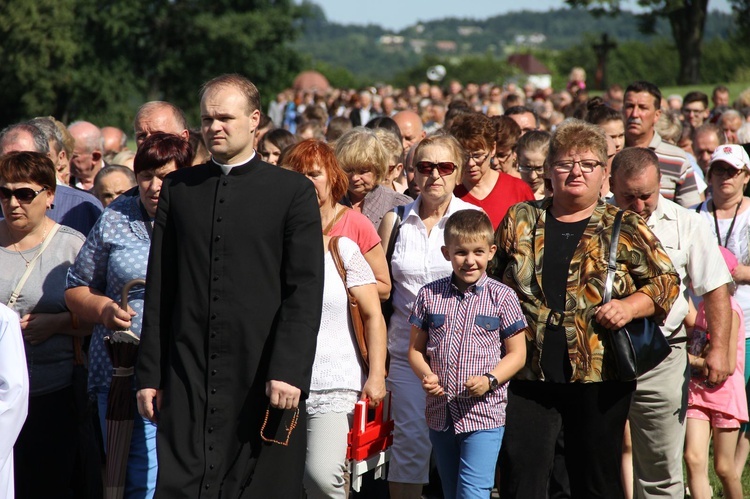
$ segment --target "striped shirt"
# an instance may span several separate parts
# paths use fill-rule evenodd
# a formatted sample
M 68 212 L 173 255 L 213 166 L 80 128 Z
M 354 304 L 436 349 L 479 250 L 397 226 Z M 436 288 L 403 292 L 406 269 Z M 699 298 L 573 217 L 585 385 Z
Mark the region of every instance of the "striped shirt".
M 442 396 L 427 396 L 425 412 L 428 426 L 433 430 L 442 431 L 448 428 L 447 413 L 449 409 L 456 434 L 496 428 L 505 425 L 505 411 L 507 403 L 507 382 L 480 397 L 470 397 L 464 384 L 470 376 L 480 376 L 494 369 L 505 353 L 504 340 L 518 333 L 527 326 L 518 300 L 513 290 L 507 286 L 490 278 L 485 274 L 462 294 L 452 282 L 452 276 L 440 279 L 422 287 L 417 296 L 409 322 L 428 333 L 426 356 L 432 370 L 437 375 L 446 395 Z
M 660 193 L 665 198 L 687 208 L 695 205 L 701 202 L 701 195 L 696 180 L 695 175 L 684 151 L 678 147 L 663 141 L 659 134 L 655 131 L 649 146 L 658 157 L 661 174 Z

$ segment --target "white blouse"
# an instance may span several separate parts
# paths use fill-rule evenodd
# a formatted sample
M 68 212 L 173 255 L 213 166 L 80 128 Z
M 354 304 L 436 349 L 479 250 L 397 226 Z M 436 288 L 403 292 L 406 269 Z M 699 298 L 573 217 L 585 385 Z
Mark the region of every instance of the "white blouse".
M 316 352 L 313 367 L 310 395 L 306 404 L 308 414 L 334 412 L 352 412 L 366 378 L 359 361 L 355 337 L 350 318 L 346 290 L 330 253 L 325 254 L 325 278 L 321 321 L 317 339 Z M 342 237 L 339 241 L 339 251 L 347 276 L 347 288 L 376 283 L 373 272 L 356 245 L 352 240 Z

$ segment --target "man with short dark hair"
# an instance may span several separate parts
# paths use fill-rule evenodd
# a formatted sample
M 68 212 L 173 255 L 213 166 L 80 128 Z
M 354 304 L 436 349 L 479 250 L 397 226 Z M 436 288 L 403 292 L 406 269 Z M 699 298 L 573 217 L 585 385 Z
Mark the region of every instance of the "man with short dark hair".
M 711 157 L 715 149 L 725 142 L 722 131 L 719 127 L 711 123 L 706 123 L 693 131 L 692 146 L 696 161 L 706 177 L 708 172 L 708 168 Z
M 658 133 L 654 129 L 654 125 L 662 112 L 660 108 L 662 96 L 657 86 L 647 81 L 638 81 L 629 85 L 625 92 L 623 111 L 625 123 L 625 147 L 647 147 L 655 152 L 659 160 L 659 165 L 661 172 L 661 193 L 665 198 L 673 201 L 685 207 L 693 206 L 702 200 L 694 174 L 690 166 L 685 153 L 678 147 L 664 142 Z
M 526 106 L 513 106 L 505 110 L 504 115 L 509 117 L 517 122 L 522 131 L 521 137 L 529 131 L 540 129 L 540 122 L 538 116 L 534 110 Z
M 660 193 L 659 157 L 649 148 L 631 147 L 619 152 L 613 160 L 610 184 L 617 207 L 637 212 L 644 219 L 663 245 L 680 276 L 680 293 L 665 320 L 662 331 L 672 344 L 672 352 L 664 361 L 651 371 L 639 377 L 629 412 L 630 429 L 633 443 L 634 497 L 643 498 L 667 497 L 683 499 L 684 495 L 682 457 L 685 434 L 684 420 L 687 409 L 687 391 L 689 375 L 686 345 L 687 337 L 683 322 L 688 312 L 688 288 L 704 298 L 711 337 L 711 349 L 706 359 L 709 370 L 707 381 L 711 386 L 723 382 L 728 374 L 728 351 L 731 323 L 731 311 L 727 286 L 732 280 L 719 251 L 718 245 L 709 228 L 701 216 L 666 199 Z
M 708 104 L 708 97 L 705 93 L 697 91 L 693 91 L 686 94 L 683 100 L 682 107 L 682 112 L 684 120 L 690 124 L 694 128 L 698 128 L 707 120 L 709 115 Z
M 240 75 L 222 75 L 204 84 L 200 105 L 203 138 L 212 156 L 208 163 L 172 172 L 163 181 L 152 237 L 137 374 L 139 413 L 160 425 L 157 438 L 158 468 L 156 497 L 183 498 L 300 498 L 305 461 L 307 424 L 305 401 L 309 388 L 322 307 L 324 266 L 320 216 L 315 188 L 303 175 L 264 163 L 252 148 L 260 116 L 260 98 L 256 86 Z
M 710 114 L 710 118 L 713 122 L 717 118 L 718 118 L 717 114 L 721 114 L 721 112 L 717 112 L 718 109 L 725 109 L 729 107 L 730 103 L 730 97 L 729 90 L 726 86 L 718 85 L 714 87 L 712 94 L 712 98 L 713 108 Z
M 102 206 L 98 199 L 86 192 L 59 183 L 56 187 L 54 204 L 46 213 L 51 219 L 63 225 L 71 227 L 86 236 L 100 216 L 102 211 Z M 0 132 L 0 156 L 15 151 L 30 151 L 50 155 L 50 143 L 41 130 L 37 127 L 28 122 L 11 125 Z

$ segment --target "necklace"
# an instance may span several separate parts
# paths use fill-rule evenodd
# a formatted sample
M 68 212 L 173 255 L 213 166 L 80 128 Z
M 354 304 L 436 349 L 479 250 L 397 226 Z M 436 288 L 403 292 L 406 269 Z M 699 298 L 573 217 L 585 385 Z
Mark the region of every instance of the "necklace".
M 12 243 L 14 248 L 24 261 L 25 261 L 27 269 L 33 260 L 38 256 L 40 252 L 47 235 L 48 229 L 48 225 L 45 219 L 44 224 L 44 230 L 40 244 L 39 248 L 34 256 L 31 260 L 27 259 L 18 247 L 16 242 Z M 10 238 L 12 238 L 10 231 L 6 225 L 6 229 Z
M 730 226 L 726 234 L 723 245 L 722 243 L 721 236 L 719 229 L 718 220 L 716 213 L 716 208 L 714 203 L 713 217 L 715 224 L 715 230 L 719 245 L 726 247 L 729 241 L 734 228 L 739 209 L 741 207 L 743 199 L 737 204 L 734 215 L 731 222 Z

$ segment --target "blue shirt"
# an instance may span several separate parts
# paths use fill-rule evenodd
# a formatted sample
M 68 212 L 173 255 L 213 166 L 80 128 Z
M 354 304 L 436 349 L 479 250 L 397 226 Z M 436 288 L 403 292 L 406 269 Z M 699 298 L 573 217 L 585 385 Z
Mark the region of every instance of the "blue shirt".
M 151 220 L 144 220 L 139 196 L 133 197 L 120 197 L 106 208 L 88 236 L 67 276 L 67 288 L 86 286 L 102 292 L 108 297 L 119 303 L 123 287 L 129 280 L 146 277 L 150 243 L 150 237 L 146 224 L 150 224 Z M 112 365 L 103 340 L 111 331 L 101 324 L 97 324 L 94 328 L 89 353 L 89 392 L 108 388 L 111 381 Z M 140 337 L 142 324 L 144 289 L 141 285 L 130 290 L 129 304 L 136 313 L 131 322 L 131 331 Z
M 85 236 L 89 234 L 90 231 L 101 215 L 103 208 L 101 202 L 94 196 L 87 192 L 63 185 L 57 184 L 55 192 L 54 207 L 47 212 L 49 217 L 60 224 L 70 227 L 80 232 Z
M 426 406 L 427 425 L 433 430 L 442 431 L 448 428 L 446 411 L 450 411 L 456 433 L 493 429 L 504 425 L 507 400 L 507 383 L 480 397 L 471 397 L 463 384 L 472 376 L 480 376 L 494 369 L 505 353 L 504 341 L 524 329 L 527 325 L 515 292 L 507 286 L 484 275 L 462 293 L 453 283 L 452 276 L 433 281 L 421 288 L 417 296 L 409 322 L 427 333 L 426 357 L 433 373 L 437 375 L 446 395 L 442 396 L 427 395 Z

